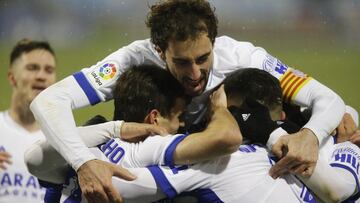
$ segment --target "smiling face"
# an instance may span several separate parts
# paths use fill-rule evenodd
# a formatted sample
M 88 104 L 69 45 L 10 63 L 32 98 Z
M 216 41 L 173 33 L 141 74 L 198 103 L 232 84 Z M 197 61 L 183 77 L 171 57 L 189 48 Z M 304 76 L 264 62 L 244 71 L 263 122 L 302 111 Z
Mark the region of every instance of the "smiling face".
M 213 46 L 209 38 L 207 33 L 203 32 L 194 39 L 190 38 L 184 41 L 170 41 L 167 48 L 165 52 L 160 52 L 161 57 L 165 60 L 168 68 L 171 73 L 181 84 L 185 89 L 186 93 L 191 96 L 196 96 L 202 93 L 205 89 L 209 76 L 209 72 L 213 62 Z
M 13 94 L 20 96 L 20 98 L 25 100 L 30 103 L 41 91 L 48 87 L 56 81 L 56 75 L 55 70 L 56 64 L 54 56 L 49 52 L 43 49 L 36 49 L 29 52 L 23 54 L 14 61 L 8 73 L 8 78 L 10 83 L 13 88 Z

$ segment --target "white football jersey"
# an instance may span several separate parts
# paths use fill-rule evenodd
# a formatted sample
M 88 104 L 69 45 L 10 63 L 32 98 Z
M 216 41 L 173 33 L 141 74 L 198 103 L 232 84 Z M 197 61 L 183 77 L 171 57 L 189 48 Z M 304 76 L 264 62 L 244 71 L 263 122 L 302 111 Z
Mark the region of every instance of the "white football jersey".
M 230 156 L 221 158 L 216 160 L 190 166 L 173 167 L 159 166 L 152 166 L 148 167 L 158 185 L 167 197 L 172 198 L 177 195 L 184 192 L 194 191 L 200 202 L 306 202 L 310 203 L 321 202 L 317 197 L 313 195 L 309 188 L 293 175 L 287 175 L 281 178 L 274 180 L 268 174 L 270 167 L 275 163 L 266 149 L 252 145 L 242 145 L 239 150 Z M 359 172 L 360 150 L 357 146 L 349 142 L 334 144 L 333 138 L 330 137 L 320 151 L 320 156 L 325 159 L 331 167 L 337 167 L 345 170 L 351 173 L 354 177 L 359 192 L 359 183 L 360 177 Z M 360 193 L 358 192 L 350 197 L 344 202 L 353 202 L 359 198 Z
M 88 68 L 83 69 L 48 88 L 39 95 L 31 104 L 31 109 L 46 135 L 49 141 L 76 171 L 84 162 L 94 159 L 76 131 L 75 123 L 71 110 L 109 100 L 113 98 L 113 92 L 116 81 L 127 68 L 143 64 L 148 65 L 152 64 L 165 68 L 166 64 L 159 56 L 150 40 L 146 39 L 134 42 L 114 52 L 98 63 Z M 222 36 L 215 39 L 213 50 L 213 62 L 206 87 L 205 92 L 192 100 L 194 105 L 190 105 L 189 112 L 197 118 L 198 112 L 202 112 L 203 101 L 211 91 L 209 91 L 221 83 L 227 75 L 236 70 L 243 68 L 255 68 L 265 70 L 280 80 L 283 91 L 284 100 L 294 102 L 301 106 L 306 106 L 313 109 L 313 116 L 304 127 L 312 130 L 318 138 L 320 143 L 337 125 L 340 120 L 345 108 L 344 104 L 340 97 L 328 88 L 305 74 L 289 67 L 277 59 L 268 54 L 263 48 L 257 47 L 248 42 L 240 42 L 226 36 Z M 189 119 L 192 124 L 197 124 L 198 120 Z M 55 112 L 57 117 L 51 116 Z
M 176 135 L 160 136 L 150 136 L 143 141 L 138 143 L 133 143 L 125 142 L 118 138 L 111 139 L 106 143 L 101 145 L 97 148 L 90 148 L 91 152 L 97 157 L 97 159 L 106 161 L 128 168 L 144 167 L 155 164 L 168 165 L 173 165 L 173 161 L 172 159 L 175 148 L 179 142 L 183 140 L 186 136 L 181 134 Z M 51 183 L 43 182 L 49 188 L 45 198 L 45 202 L 69 202 L 67 201 L 76 202 L 84 202 L 85 200 L 81 195 L 81 191 L 77 181 L 76 173 L 71 169 L 69 169 L 67 181 L 63 186 L 56 185 Z
M 294 98 L 300 87 L 311 79 L 299 71 L 293 70 L 279 60 L 268 54 L 263 48 L 255 46 L 248 42 L 240 42 L 226 36 L 216 38 L 214 46 L 214 57 L 213 66 L 210 72 L 209 79 L 205 91 L 211 90 L 218 85 L 225 79 L 226 75 L 240 68 L 256 68 L 265 70 L 280 80 L 283 77 L 288 76 L 288 81 L 283 81 L 284 85 L 293 86 L 288 88 L 288 94 L 284 94 L 289 98 Z M 165 68 L 166 64 L 160 57 L 150 40 L 150 39 L 136 41 L 127 46 L 123 47 L 111 54 L 101 61 L 91 67 L 82 69 L 81 71 L 74 74 L 73 76 L 84 91 L 90 104 L 95 104 L 101 101 L 109 100 L 113 98 L 113 91 L 117 78 L 128 68 L 143 64 L 147 64 L 156 65 Z
M 228 156 L 215 160 L 189 166 L 176 167 L 154 166 L 148 167 L 154 178 L 157 184 L 166 195 L 171 198 L 183 192 L 194 191 L 200 202 L 227 202 L 231 203 L 242 202 L 303 202 L 303 198 L 294 193 L 291 188 L 283 178 L 273 179 L 268 175 L 269 170 L 273 162 L 265 148 L 254 145 L 241 145 L 238 151 Z
M 6 170 L 0 169 L 0 203 L 15 203 L 24 202 L 28 203 L 43 202 L 45 193 L 45 189 L 40 186 L 36 177 L 32 176 L 28 171 L 24 161 L 24 154 L 27 148 L 37 141 L 44 138 L 44 136 L 40 130 L 36 132 L 30 133 L 25 129 L 16 123 L 9 115 L 9 111 L 0 112 L 0 133 L 1 131 L 0 151 L 5 151 L 12 155 L 11 160 L 12 164 L 8 166 Z

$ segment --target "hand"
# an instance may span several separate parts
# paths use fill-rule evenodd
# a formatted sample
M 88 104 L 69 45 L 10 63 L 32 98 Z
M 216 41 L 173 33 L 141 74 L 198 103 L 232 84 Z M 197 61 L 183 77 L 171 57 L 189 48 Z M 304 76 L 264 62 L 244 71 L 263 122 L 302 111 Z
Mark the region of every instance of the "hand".
M 319 149 L 317 137 L 313 133 L 311 130 L 305 128 L 298 132 L 293 134 L 287 135 L 280 137 L 278 141 L 273 145 L 272 152 L 280 159 L 270 170 L 269 174 L 274 178 L 276 178 L 285 173 L 290 172 L 300 176 L 307 177 L 311 176 L 315 168 L 318 156 L 318 151 Z
M 2 151 L 0 153 L 0 169 L 6 170 L 7 169 L 5 165 L 6 163 L 8 164 L 12 164 L 11 159 L 10 161 L 11 155 L 9 153 Z
M 345 113 L 338 127 L 337 128 L 337 143 L 345 142 L 346 141 L 350 140 L 350 137 L 354 134 L 357 129 L 356 125 L 353 119 L 350 114 L 346 113 Z M 356 143 L 360 144 L 360 139 L 358 139 L 355 137 L 354 136 L 353 140 L 356 145 Z
M 81 166 L 77 171 L 79 184 L 83 194 L 89 203 L 106 202 L 112 202 L 121 203 L 122 199 L 118 191 L 113 187 L 112 182 L 112 176 L 116 176 L 123 179 L 130 181 L 137 178 L 124 168 L 99 160 L 90 160 Z
M 356 130 L 354 134 L 350 136 L 350 141 L 355 144 L 359 147 L 360 147 L 360 130 Z

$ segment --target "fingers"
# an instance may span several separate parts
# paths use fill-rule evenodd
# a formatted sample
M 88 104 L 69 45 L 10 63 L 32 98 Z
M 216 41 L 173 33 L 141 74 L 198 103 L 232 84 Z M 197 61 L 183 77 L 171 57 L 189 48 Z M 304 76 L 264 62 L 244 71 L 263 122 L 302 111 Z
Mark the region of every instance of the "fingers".
M 90 202 L 114 202 L 121 203 L 122 201 L 120 194 L 118 193 L 112 185 L 112 177 L 115 173 L 119 177 L 123 177 L 128 178 L 128 174 L 125 173 L 128 171 L 122 170 L 117 170 L 115 165 L 103 161 L 97 160 L 90 160 L 81 166 L 77 171 L 80 188 L 81 188 L 86 199 Z
M 108 184 L 104 184 L 104 190 L 107 195 L 109 198 L 110 202 L 121 203 L 122 201 L 122 199 L 119 193 L 115 188 L 114 185 L 113 187 L 111 182 Z
M 97 187 L 93 185 L 86 185 L 86 186 L 82 188 L 82 191 L 84 196 L 87 200 L 90 203 L 105 202 L 109 202 L 109 198 L 108 198 L 106 193 L 105 192 L 102 187 Z
M 351 134 L 350 141 L 360 147 L 360 130 L 356 130 L 354 134 L 352 136 Z
M 112 165 L 113 171 L 113 176 L 115 176 L 125 180 L 131 181 L 136 179 L 137 177 L 131 173 L 126 169 L 121 167 Z
M 345 113 L 345 115 L 343 117 L 344 126 L 347 133 L 352 134 L 357 130 L 356 124 L 353 119 L 349 113 Z
M 4 170 L 6 170 L 7 169 L 6 164 L 12 164 L 12 161 L 10 160 L 11 156 L 9 153 L 5 152 L 0 152 L 0 168 Z
M 278 141 L 272 146 L 272 150 L 273 154 L 277 156 L 279 159 L 283 157 L 286 153 L 284 153 L 285 151 L 285 147 L 287 146 L 287 142 L 286 137 L 280 137 Z

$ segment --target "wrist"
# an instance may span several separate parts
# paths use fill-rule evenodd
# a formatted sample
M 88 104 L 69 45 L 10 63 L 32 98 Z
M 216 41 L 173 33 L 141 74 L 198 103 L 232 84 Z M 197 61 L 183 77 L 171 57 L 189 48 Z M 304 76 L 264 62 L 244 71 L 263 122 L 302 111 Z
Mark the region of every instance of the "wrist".
M 93 162 L 98 160 L 96 159 L 93 159 L 89 160 L 85 162 L 80 166 L 76 169 L 74 170 L 78 173 L 82 171 L 85 170 L 89 167 L 90 164 L 95 163 Z
M 122 128 L 125 123 L 125 121 L 121 120 L 119 121 L 115 121 L 114 128 L 114 138 L 121 138 L 122 136 L 121 137 L 122 133 Z
M 279 127 L 276 129 L 271 133 L 267 142 L 266 145 L 269 150 L 271 150 L 273 145 L 276 143 L 281 136 L 289 134 L 285 131 L 285 130 L 280 127 Z

